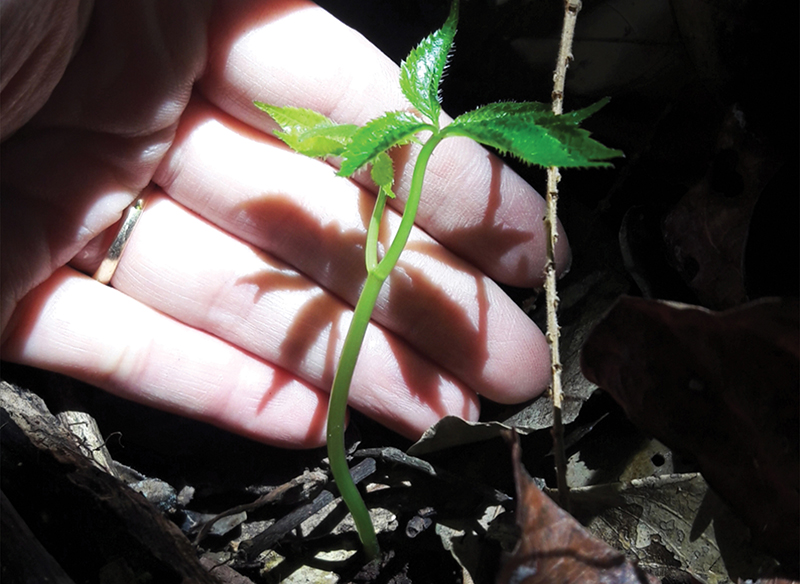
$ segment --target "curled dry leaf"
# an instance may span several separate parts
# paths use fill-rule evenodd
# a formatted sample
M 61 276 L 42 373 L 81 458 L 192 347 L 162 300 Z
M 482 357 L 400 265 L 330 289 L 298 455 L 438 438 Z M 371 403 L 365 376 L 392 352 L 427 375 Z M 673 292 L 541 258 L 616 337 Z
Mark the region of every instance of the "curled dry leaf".
M 769 300 L 718 314 L 694 307 L 623 297 L 591 334 L 582 352 L 582 366 L 585 376 L 610 393 L 636 425 L 674 449 L 693 456 L 707 481 L 751 529 L 754 542 L 790 566 L 796 565 L 800 543 L 800 513 L 798 493 L 800 472 L 798 434 L 800 428 L 798 395 L 800 352 L 800 325 L 797 300 Z
M 658 580 L 627 560 L 622 552 L 615 550 L 603 542 L 591 536 L 574 518 L 564 511 L 537 487 L 521 464 L 521 448 L 516 435 L 509 432 L 507 436 L 512 443 L 512 453 L 517 493 L 517 523 L 521 531 L 521 537 L 514 552 L 506 561 L 497 580 L 498 584 L 658 584 Z

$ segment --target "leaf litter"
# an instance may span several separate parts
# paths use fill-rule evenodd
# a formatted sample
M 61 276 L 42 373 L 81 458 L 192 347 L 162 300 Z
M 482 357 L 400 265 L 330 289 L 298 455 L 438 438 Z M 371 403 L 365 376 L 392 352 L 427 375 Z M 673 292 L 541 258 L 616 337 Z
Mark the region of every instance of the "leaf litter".
M 797 439 L 800 423 L 798 395 L 800 352 L 800 332 L 797 300 L 764 300 L 718 314 L 690 306 L 633 298 L 622 298 L 588 338 L 582 354 L 585 375 L 611 393 L 635 424 L 678 451 L 691 454 L 711 486 L 737 511 L 752 530 L 754 540 L 786 562 L 796 562 L 800 538 L 800 509 L 797 490 L 800 485 L 800 456 Z

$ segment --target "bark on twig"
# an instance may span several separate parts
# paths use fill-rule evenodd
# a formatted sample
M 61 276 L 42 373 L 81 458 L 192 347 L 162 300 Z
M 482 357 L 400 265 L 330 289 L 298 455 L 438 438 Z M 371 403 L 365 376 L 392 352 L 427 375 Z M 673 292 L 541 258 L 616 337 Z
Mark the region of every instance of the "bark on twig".
M 558 299 L 556 281 L 555 249 L 558 236 L 557 229 L 557 213 L 558 185 L 560 175 L 558 167 L 549 167 L 547 175 L 547 191 L 546 195 L 547 213 L 545 219 L 545 224 L 547 235 L 547 261 L 545 271 L 545 287 L 547 310 L 547 339 L 550 346 L 552 380 L 551 385 L 553 405 L 553 425 L 552 429 L 559 496 L 559 503 L 565 510 L 569 511 L 569 490 L 566 478 L 566 459 L 563 439 L 561 374 L 562 366 L 560 359 L 559 339 L 560 331 L 557 316 Z M 557 115 L 562 114 L 566 71 L 572 56 L 571 52 L 577 15 L 581 7 L 581 0 L 565 0 L 565 12 L 558 57 L 554 77 L 554 87 L 552 95 L 552 111 Z

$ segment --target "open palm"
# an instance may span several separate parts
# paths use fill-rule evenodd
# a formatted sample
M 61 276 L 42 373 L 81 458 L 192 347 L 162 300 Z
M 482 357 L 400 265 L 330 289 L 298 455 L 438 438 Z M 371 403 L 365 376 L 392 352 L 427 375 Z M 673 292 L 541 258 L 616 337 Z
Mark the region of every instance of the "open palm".
M 366 175 L 354 181 L 337 178 L 333 166 L 292 153 L 272 136 L 272 121 L 252 105 L 253 100 L 317 109 L 337 122 L 361 124 L 387 110 L 409 108 L 397 85 L 397 67 L 362 37 L 309 2 L 228 0 L 207 5 L 171 0 L 130 3 L 96 0 L 77 49 L 65 71 L 50 72 L 56 89 L 34 117 L 3 143 L 2 252 L 2 358 L 64 373 L 133 400 L 203 420 L 281 446 L 317 446 L 323 441 L 327 395 L 351 311 L 365 277 L 363 244 L 375 194 Z M 517 402 L 538 394 L 547 384 L 549 364 L 543 335 L 491 279 L 519 286 L 539 285 L 544 262 L 543 203 L 535 192 L 503 164 L 469 140 L 452 139 L 440 147 L 432 161 L 417 221 L 419 226 L 383 291 L 354 378 L 350 402 L 356 408 L 403 435 L 415 437 L 443 415 L 477 418 L 479 394 L 501 402 Z M 144 190 L 149 200 L 109 287 L 90 278 L 114 236 L 121 212 Z M 396 152 L 398 206 L 407 191 L 413 147 Z M 557 263 L 565 264 L 569 251 L 562 237 Z M 18 124 L 4 115 L 4 136 Z M 39 108 L 33 96 L 18 109 Z M 385 232 L 397 225 L 398 215 L 390 216 Z M 16 86 L 4 79 L 3 97 Z M 81 9 L 76 6 L 72 22 L 80 23 Z

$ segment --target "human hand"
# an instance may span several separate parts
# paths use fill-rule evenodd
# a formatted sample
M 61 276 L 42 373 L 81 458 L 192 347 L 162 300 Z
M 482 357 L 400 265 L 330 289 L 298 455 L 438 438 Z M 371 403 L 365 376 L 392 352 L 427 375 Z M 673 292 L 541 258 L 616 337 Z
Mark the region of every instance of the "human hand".
M 42 111 L 3 145 L 2 254 L 3 358 L 67 374 L 119 395 L 282 446 L 315 446 L 323 443 L 326 396 L 352 309 L 365 275 L 362 248 L 374 197 L 367 176 L 351 181 L 335 177 L 333 166 L 292 153 L 271 135 L 272 121 L 252 105 L 253 100 L 315 109 L 341 123 L 361 124 L 387 110 L 408 108 L 397 84 L 397 67 L 370 44 L 322 10 L 304 2 L 223 1 L 209 8 L 164 0 L 148 5 L 97 1 L 85 39 Z M 350 401 L 354 407 L 404 435 L 414 438 L 445 414 L 477 418 L 479 394 L 500 402 L 518 402 L 542 392 L 550 375 L 547 347 L 542 334 L 490 278 L 525 287 L 540 284 L 544 262 L 543 203 L 537 194 L 508 168 L 469 140 L 451 139 L 438 148 L 431 163 L 414 234 L 382 293 L 355 374 Z M 108 287 L 90 278 L 117 231 L 121 211 L 145 189 L 148 202 Z M 395 153 L 399 205 L 410 182 L 412 147 Z M 556 263 L 565 265 L 569 251 L 561 238 Z M 387 221 L 387 231 L 399 222 L 395 213 Z

